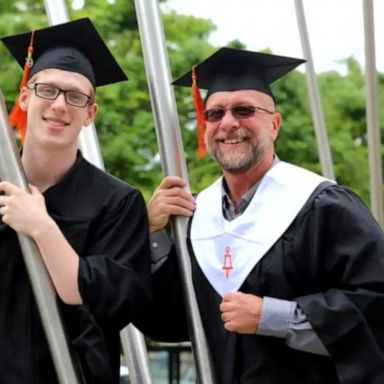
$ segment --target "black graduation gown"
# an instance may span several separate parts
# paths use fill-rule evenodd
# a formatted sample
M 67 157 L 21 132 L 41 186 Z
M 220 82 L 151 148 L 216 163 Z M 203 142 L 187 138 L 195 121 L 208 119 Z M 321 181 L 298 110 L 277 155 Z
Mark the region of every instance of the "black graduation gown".
M 241 286 L 240 291 L 257 295 L 297 301 L 332 357 L 327 357 L 299 351 L 288 347 L 283 339 L 256 335 L 243 335 L 226 331 L 220 317 L 219 306 L 221 299 L 204 275 L 196 261 L 189 238 L 188 244 L 191 255 L 193 279 L 203 324 L 212 356 L 217 384 L 315 384 L 380 384 L 384 383 L 384 234 L 369 212 L 356 195 L 336 185 L 325 187 L 321 184 L 313 193 L 288 229 L 256 265 Z M 144 323 L 143 330 L 155 339 L 173 341 L 188 338 L 180 307 L 180 282 L 176 283 L 177 268 L 174 253 L 153 278 L 155 299 L 161 314 L 154 323 Z M 167 290 L 166 280 L 176 289 Z M 169 318 L 163 315 L 169 310 Z
M 83 302 L 83 306 L 72 306 L 59 303 L 68 337 L 77 362 L 81 362 L 82 375 L 86 376 L 86 383 L 119 383 L 120 349 L 119 330 L 134 319 L 142 304 L 150 300 L 151 290 L 150 281 L 149 248 L 146 209 L 143 198 L 138 190 L 103 172 L 86 161 L 79 153 L 75 164 L 62 180 L 44 193 L 47 209 L 81 259 L 78 280 Z M 1 222 L 0 233 L 0 384 L 49 384 L 58 382 L 56 376 L 15 231 Z

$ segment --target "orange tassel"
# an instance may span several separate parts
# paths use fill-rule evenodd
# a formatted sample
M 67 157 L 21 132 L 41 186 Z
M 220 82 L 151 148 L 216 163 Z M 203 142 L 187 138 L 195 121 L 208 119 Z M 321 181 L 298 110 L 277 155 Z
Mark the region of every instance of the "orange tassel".
M 206 149 L 204 137 L 205 131 L 205 119 L 203 114 L 204 106 L 200 93 L 197 83 L 195 69 L 195 65 L 192 68 L 192 92 L 197 123 L 197 142 L 198 146 L 197 155 L 198 160 L 206 155 Z
M 27 121 L 26 112 L 20 108 L 18 97 L 9 115 L 9 120 L 10 126 L 15 128 L 20 139 L 22 143 L 24 142 L 26 133 L 26 129 Z M 28 49 L 28 54 L 25 62 L 23 74 L 19 89 L 21 91 L 22 88 L 26 86 L 28 79 L 31 67 L 33 66 L 33 60 L 32 56 L 33 52 L 33 45 L 34 31 L 32 31 L 30 42 Z

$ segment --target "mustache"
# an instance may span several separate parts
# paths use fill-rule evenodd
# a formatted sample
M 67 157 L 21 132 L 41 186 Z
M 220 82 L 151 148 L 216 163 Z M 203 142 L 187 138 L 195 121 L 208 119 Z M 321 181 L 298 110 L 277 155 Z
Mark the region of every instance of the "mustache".
M 221 140 L 219 141 L 225 140 L 229 140 L 246 139 L 250 137 L 251 136 L 246 128 L 239 128 L 229 133 L 219 132 L 214 137 L 215 140 Z

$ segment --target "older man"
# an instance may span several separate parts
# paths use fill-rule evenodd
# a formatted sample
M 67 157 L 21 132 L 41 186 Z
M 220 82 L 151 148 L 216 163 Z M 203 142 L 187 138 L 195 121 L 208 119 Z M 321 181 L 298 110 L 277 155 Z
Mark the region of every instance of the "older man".
M 274 150 L 274 143 L 278 136 L 282 118 L 278 112 L 270 84 L 300 64 L 302 60 L 235 49 L 223 48 L 195 68 L 197 85 L 208 90 L 203 113 L 206 122 L 205 141 L 208 151 L 222 171 L 222 176 L 194 198 L 183 189 L 185 183 L 178 177 L 164 178 L 147 207 L 153 236 L 159 236 L 171 215 L 192 216 L 187 241 L 192 263 L 192 276 L 203 325 L 212 357 L 217 383 L 307 384 L 311 383 L 378 384 L 384 382 L 384 234 L 369 211 L 353 192 L 302 168 L 279 160 Z M 148 334 L 157 339 L 178 340 L 188 337 L 185 325 L 180 283 L 174 249 L 169 251 L 165 248 L 163 254 L 154 255 L 159 261 L 153 277 L 158 315 L 155 323 L 148 322 L 143 327 Z M 193 73 L 189 72 L 173 84 L 191 87 Z

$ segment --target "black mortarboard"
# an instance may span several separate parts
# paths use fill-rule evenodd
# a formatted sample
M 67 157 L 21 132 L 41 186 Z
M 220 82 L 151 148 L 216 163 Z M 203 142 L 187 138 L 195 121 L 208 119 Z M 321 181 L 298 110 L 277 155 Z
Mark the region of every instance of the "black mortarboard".
M 208 96 L 213 93 L 219 91 L 232 91 L 244 89 L 253 89 L 267 94 L 274 98 L 274 97 L 269 85 L 289 72 L 306 61 L 305 60 L 250 51 L 230 48 L 222 48 L 195 67 L 197 85 L 200 89 L 204 89 L 208 90 Z M 192 70 L 173 82 L 174 85 L 192 87 Z
M 65 23 L 52 26 L 42 29 L 35 30 L 33 38 L 33 53 L 32 57 L 34 62 L 29 74 L 31 76 L 41 70 L 48 68 L 54 68 L 77 72 L 87 77 L 95 87 L 122 81 L 127 79 L 127 77 L 112 55 L 88 17 Z M 25 33 L 4 37 L 1 39 L 11 53 L 23 69 L 26 60 L 28 47 L 30 44 L 32 32 Z
M 199 64 L 193 67 L 192 70 L 175 80 L 172 84 L 178 86 L 192 87 L 192 91 L 197 123 L 198 157 L 199 158 L 205 155 L 206 151 L 204 139 L 205 126 L 205 122 L 203 114 L 204 105 L 200 95 L 199 89 L 205 89 L 208 91 L 206 99 L 214 92 L 223 91 L 233 91 L 247 89 L 253 89 L 268 94 L 275 100 L 274 96 L 269 85 L 289 72 L 301 64 L 306 60 L 249 51 L 224 47 L 220 49 L 215 53 Z

